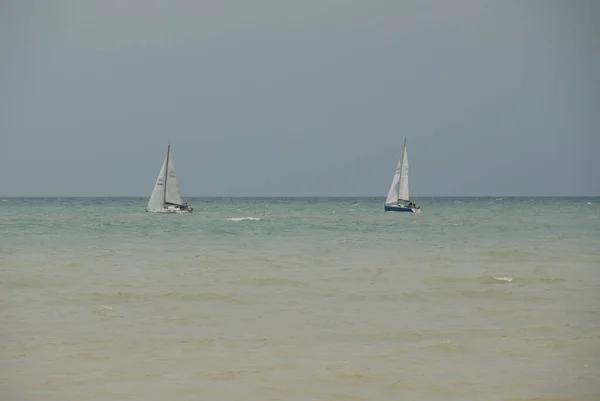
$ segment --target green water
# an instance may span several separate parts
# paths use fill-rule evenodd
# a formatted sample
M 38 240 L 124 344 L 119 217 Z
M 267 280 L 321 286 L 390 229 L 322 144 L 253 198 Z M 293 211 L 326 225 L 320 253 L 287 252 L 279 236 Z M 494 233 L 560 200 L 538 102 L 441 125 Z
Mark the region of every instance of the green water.
M 46 199 L 6 199 L 0 200 L 0 300 L 2 392 L 7 400 L 163 400 L 167 399 L 254 400 L 396 400 L 403 397 L 422 400 L 598 399 L 600 368 L 596 355 L 600 345 L 600 274 L 600 198 L 417 198 L 422 214 L 383 212 L 383 198 L 308 199 L 186 199 L 197 211 L 192 214 L 163 215 L 145 212 L 146 198 Z

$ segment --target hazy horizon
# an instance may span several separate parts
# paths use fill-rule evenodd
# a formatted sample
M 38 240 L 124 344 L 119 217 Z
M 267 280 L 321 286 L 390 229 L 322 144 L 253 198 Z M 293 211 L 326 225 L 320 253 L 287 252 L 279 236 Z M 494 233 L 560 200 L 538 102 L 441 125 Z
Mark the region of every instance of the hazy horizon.
M 333 195 L 327 196 L 320 195 L 314 196 L 201 196 L 192 195 L 183 197 L 187 199 L 350 199 L 375 199 L 380 198 L 385 201 L 385 196 L 376 195 L 344 196 L 337 196 Z M 511 195 L 507 196 L 501 195 L 489 195 L 479 196 L 475 195 L 465 196 L 445 196 L 416 196 L 410 198 L 417 199 L 497 199 L 585 199 L 591 199 L 600 198 L 599 195 L 550 196 Z M 147 196 L 43 196 L 7 196 L 0 199 L 147 199 Z
M 493 1 L 457 0 L 452 2 L 308 0 L 294 3 L 271 0 L 174 2 L 61 0 L 51 2 L 7 0 L 0 4 L 0 173 L 0 197 L 149 197 L 170 142 L 183 197 L 386 197 L 405 136 L 408 140 L 411 197 L 600 196 L 600 144 L 600 1 Z

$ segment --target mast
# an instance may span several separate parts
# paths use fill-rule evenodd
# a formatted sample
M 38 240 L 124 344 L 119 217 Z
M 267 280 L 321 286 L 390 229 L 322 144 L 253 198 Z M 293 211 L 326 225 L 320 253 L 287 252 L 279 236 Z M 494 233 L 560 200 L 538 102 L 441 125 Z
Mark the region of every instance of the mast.
M 170 145 L 169 143 L 168 147 L 166 160 L 164 181 L 163 196 L 163 206 L 167 203 L 166 199 L 167 187 L 168 167 L 169 165 L 170 149 Z
M 400 197 L 399 192 L 400 194 L 400 190 L 401 184 L 400 186 L 402 179 L 402 171 L 404 160 L 405 149 L 406 149 L 407 138 L 405 136 L 405 139 L 403 147 L 401 162 L 400 167 L 400 175 L 397 187 L 397 201 L 399 204 Z

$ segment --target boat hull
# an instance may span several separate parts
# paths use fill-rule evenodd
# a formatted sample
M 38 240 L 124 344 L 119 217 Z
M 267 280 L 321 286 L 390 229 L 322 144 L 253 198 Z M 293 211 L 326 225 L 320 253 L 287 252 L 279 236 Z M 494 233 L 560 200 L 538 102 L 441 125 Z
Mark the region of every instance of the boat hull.
M 148 212 L 164 214 L 176 214 L 189 213 L 193 213 L 190 211 L 176 211 L 168 210 L 162 209 L 164 210 L 145 210 Z
M 399 212 L 420 213 L 420 209 L 418 208 L 413 208 L 396 205 L 384 205 L 384 211 Z
M 192 210 L 182 210 L 176 207 L 165 207 L 167 208 L 157 209 L 146 209 L 146 212 L 160 213 L 163 214 L 173 214 L 188 213 L 192 213 Z

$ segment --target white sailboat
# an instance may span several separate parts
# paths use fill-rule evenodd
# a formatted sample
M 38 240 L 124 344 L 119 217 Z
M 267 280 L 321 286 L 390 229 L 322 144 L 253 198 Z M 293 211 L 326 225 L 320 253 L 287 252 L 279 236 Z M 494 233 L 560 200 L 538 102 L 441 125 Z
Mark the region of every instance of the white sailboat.
M 414 202 L 410 201 L 408 174 L 407 140 L 405 138 L 402 155 L 400 159 L 387 196 L 384 206 L 385 211 L 405 212 L 420 213 L 420 207 L 415 205 Z
M 169 144 L 167 153 L 148 203 L 146 210 L 147 212 L 168 213 L 185 213 L 192 212 L 193 208 L 183 201 L 180 191 L 179 185 L 171 153 L 171 147 Z

